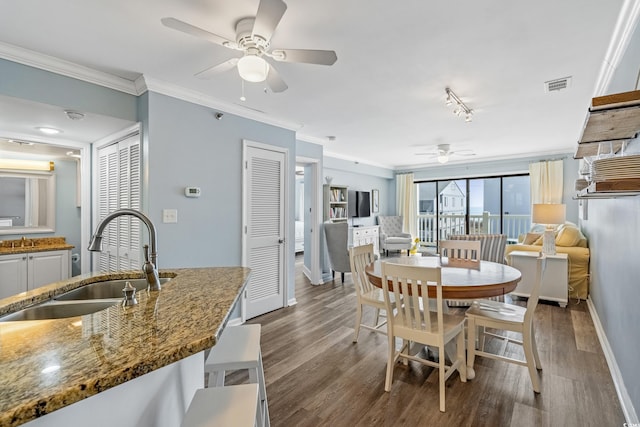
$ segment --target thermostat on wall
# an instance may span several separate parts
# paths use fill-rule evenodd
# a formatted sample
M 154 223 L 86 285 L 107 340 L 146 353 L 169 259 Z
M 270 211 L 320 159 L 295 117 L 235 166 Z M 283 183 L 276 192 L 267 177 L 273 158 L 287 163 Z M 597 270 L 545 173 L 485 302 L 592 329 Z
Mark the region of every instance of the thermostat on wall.
M 187 197 L 191 197 L 196 198 L 200 196 L 201 192 L 201 191 L 200 187 L 186 187 L 185 190 L 185 196 Z

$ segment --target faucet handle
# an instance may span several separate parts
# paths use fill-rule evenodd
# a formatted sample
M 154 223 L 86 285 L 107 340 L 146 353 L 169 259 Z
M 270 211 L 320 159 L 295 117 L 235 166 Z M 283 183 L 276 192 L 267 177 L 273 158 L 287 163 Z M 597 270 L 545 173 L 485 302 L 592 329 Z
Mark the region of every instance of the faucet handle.
M 136 290 L 131 284 L 131 282 L 127 281 L 125 286 L 122 290 L 122 291 L 124 295 L 124 299 L 122 303 L 123 306 L 132 306 L 138 304 L 138 302 L 135 296 Z

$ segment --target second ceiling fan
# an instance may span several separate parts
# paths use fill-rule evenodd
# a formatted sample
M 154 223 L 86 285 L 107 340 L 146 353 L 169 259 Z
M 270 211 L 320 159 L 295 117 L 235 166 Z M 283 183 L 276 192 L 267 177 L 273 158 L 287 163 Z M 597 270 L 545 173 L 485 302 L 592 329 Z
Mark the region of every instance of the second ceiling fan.
M 241 78 L 250 82 L 261 82 L 266 80 L 268 86 L 274 92 L 282 92 L 288 87 L 275 68 L 266 58 L 281 62 L 305 63 L 324 65 L 333 65 L 338 58 L 334 50 L 287 49 L 271 49 L 270 42 L 273 34 L 287 8 L 286 4 L 281 0 L 261 0 L 255 17 L 242 19 L 236 23 L 236 36 L 235 41 L 230 40 L 172 17 L 161 18 L 161 22 L 164 26 L 217 44 L 244 53 L 241 57 L 233 58 L 199 72 L 196 76 L 202 78 L 209 78 L 214 75 L 237 67 Z

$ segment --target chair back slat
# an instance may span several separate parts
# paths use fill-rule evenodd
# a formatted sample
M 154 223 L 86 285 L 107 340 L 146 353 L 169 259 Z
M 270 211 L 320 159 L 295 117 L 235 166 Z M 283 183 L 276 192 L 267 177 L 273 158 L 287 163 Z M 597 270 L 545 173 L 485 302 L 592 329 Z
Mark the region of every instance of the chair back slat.
M 454 264 L 458 261 L 470 262 L 474 264 L 474 266 L 479 266 L 480 263 L 481 241 L 459 240 L 445 240 L 440 242 L 440 255 L 448 257 L 450 264 Z
M 390 292 L 394 296 L 397 308 L 397 315 L 389 321 L 395 322 L 404 327 L 412 329 L 419 333 L 426 334 L 444 333 L 442 296 L 441 267 L 430 268 L 418 266 L 414 266 L 384 262 L 382 266 L 382 278 L 385 300 L 390 300 Z M 436 287 L 436 298 L 431 298 L 437 308 L 437 325 L 433 325 L 433 320 L 429 312 L 430 300 L 428 291 L 430 287 Z M 392 285 L 392 289 L 389 288 L 389 280 Z
M 373 263 L 375 258 L 373 244 L 353 247 L 349 249 L 352 278 L 358 295 L 359 296 L 371 291 L 374 287 L 369 280 L 365 272 L 365 268 L 370 264 Z

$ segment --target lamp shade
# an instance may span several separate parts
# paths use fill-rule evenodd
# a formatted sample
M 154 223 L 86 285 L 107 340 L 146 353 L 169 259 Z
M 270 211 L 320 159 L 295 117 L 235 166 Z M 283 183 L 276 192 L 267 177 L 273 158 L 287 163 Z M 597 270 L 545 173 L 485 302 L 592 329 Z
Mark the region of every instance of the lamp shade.
M 566 205 L 562 204 L 533 204 L 532 215 L 532 222 L 539 224 L 562 224 L 565 222 L 566 210 Z
M 269 63 L 261 57 L 254 55 L 245 55 L 244 57 L 240 58 L 237 64 L 237 67 L 240 77 L 245 80 L 251 82 L 261 82 L 266 80 L 269 70 Z

